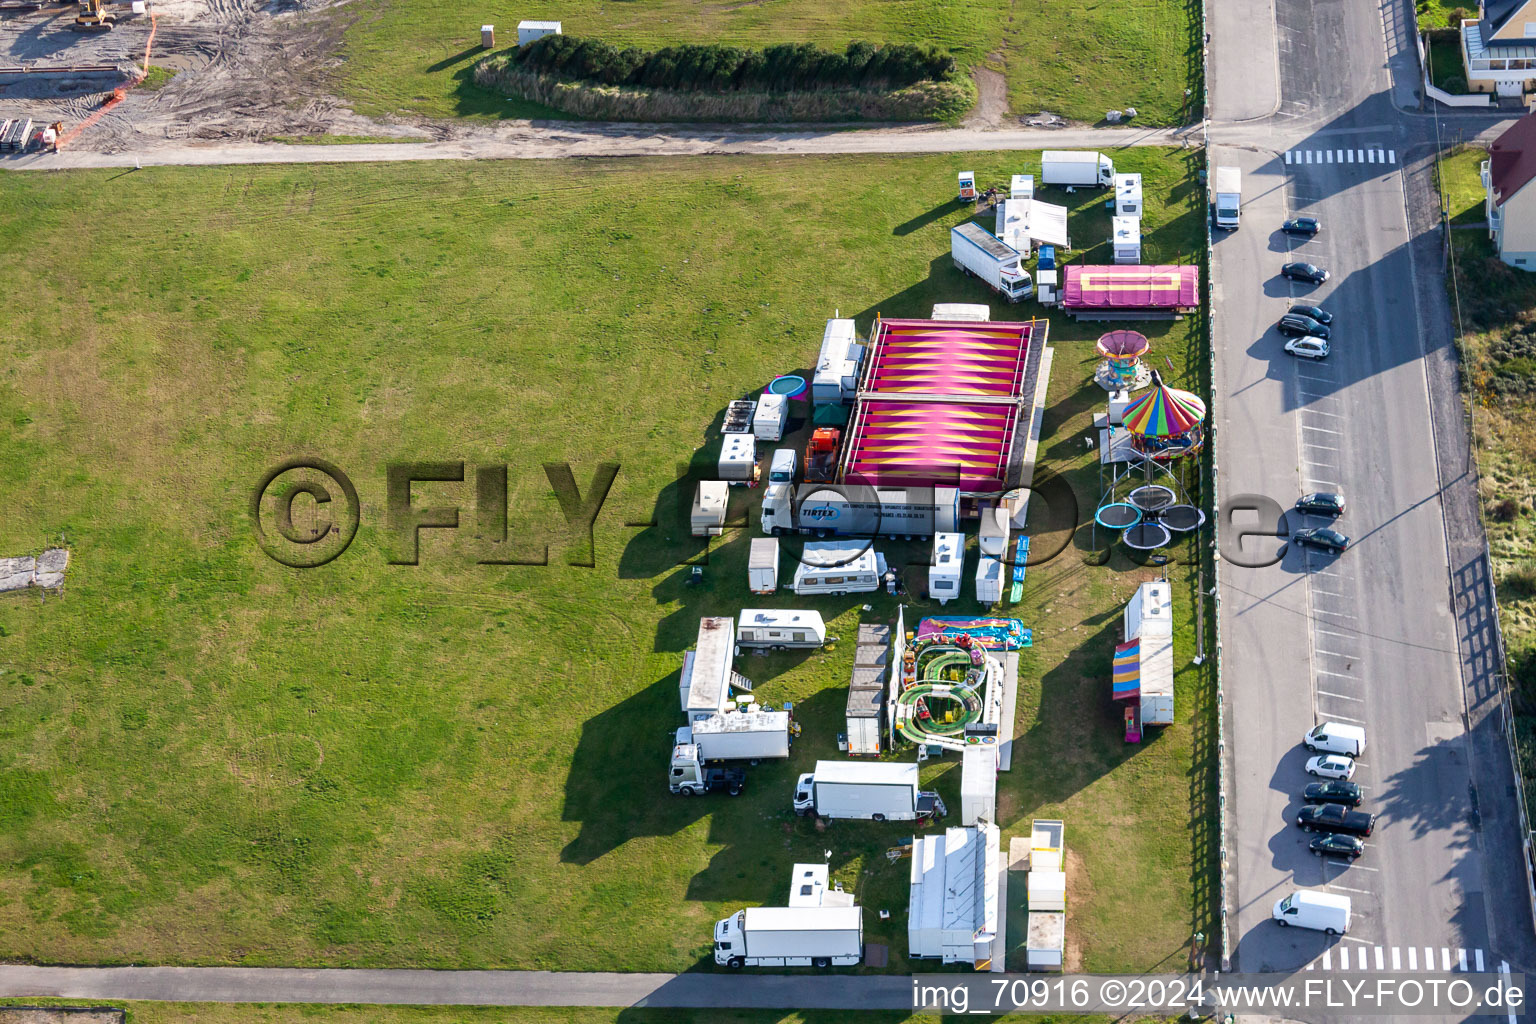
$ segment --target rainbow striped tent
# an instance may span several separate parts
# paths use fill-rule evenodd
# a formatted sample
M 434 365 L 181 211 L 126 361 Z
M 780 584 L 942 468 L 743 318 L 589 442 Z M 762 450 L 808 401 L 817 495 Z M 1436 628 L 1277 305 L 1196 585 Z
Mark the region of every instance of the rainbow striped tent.
M 1206 415 L 1206 407 L 1203 401 L 1194 394 L 1168 387 L 1154 374 L 1154 389 L 1127 407 L 1124 414 L 1124 424 L 1133 434 L 1141 437 L 1168 438 L 1189 434 L 1199 427 Z

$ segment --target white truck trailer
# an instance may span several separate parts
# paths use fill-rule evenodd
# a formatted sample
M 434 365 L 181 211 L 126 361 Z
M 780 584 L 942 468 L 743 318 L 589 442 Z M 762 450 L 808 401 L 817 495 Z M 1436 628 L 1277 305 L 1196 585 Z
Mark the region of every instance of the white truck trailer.
M 1212 201 L 1214 210 L 1214 222 L 1216 227 L 1226 230 L 1236 230 L 1239 226 L 1239 219 L 1241 215 L 1241 169 L 1234 166 L 1218 166 L 1216 170 Z
M 761 527 L 764 534 L 777 535 L 796 532 L 821 536 L 882 536 L 908 539 L 930 536 L 936 532 L 958 532 L 960 528 L 960 501 L 958 488 L 883 488 L 866 485 L 829 486 L 824 484 L 802 484 L 797 491 L 789 484 L 771 484 L 766 490 L 761 508 Z
M 795 813 L 830 818 L 903 821 L 921 819 L 944 814 L 944 805 L 937 793 L 920 791 L 918 764 L 910 763 L 818 761 L 814 772 L 802 774 L 797 781 L 793 803 Z
M 811 906 L 747 908 L 717 923 L 714 932 L 714 957 L 716 963 L 734 969 L 749 967 L 827 967 L 855 965 L 862 961 L 862 908 L 857 906 Z
M 749 589 L 752 593 L 762 595 L 775 593 L 777 589 L 780 554 L 780 541 L 776 537 L 752 538 L 750 546 L 748 568 L 749 576 Z
M 1062 151 L 1048 150 L 1042 152 L 1042 183 L 1046 185 L 1107 188 L 1114 184 L 1114 165 L 1108 157 L 1096 151 Z
M 965 274 L 979 278 L 1006 301 L 1013 303 L 1027 299 L 1033 294 L 1033 281 L 1023 266 L 1023 255 L 972 220 L 952 228 L 952 259 L 955 266 Z

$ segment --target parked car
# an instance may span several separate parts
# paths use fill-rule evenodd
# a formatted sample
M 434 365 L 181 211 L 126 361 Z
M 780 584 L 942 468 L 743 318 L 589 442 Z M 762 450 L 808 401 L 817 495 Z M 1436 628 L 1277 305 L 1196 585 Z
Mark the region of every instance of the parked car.
M 1349 538 L 1332 529 L 1322 528 L 1298 530 L 1290 536 L 1291 542 L 1305 547 L 1315 547 L 1334 552 L 1346 551 L 1350 542 Z
M 1310 784 L 1304 789 L 1303 800 L 1308 804 L 1329 803 L 1338 803 L 1358 807 L 1363 801 L 1363 792 L 1358 784 L 1340 779 Z M 1330 755 L 1330 757 L 1338 757 L 1341 755 Z M 1353 768 L 1352 760 L 1349 767 Z
M 1316 284 L 1325 283 L 1329 278 L 1329 272 L 1313 264 L 1305 262 L 1292 262 L 1284 264 L 1281 270 L 1282 276 L 1292 280 L 1298 280 Z
M 1376 815 L 1354 810 L 1339 804 L 1305 805 L 1298 814 L 1297 823 L 1305 832 L 1341 833 L 1360 836 L 1372 835 L 1376 821 Z
M 1329 355 L 1330 349 L 1329 342 L 1320 338 L 1306 337 L 1300 337 L 1287 342 L 1284 347 L 1286 352 L 1301 358 L 1316 359 L 1324 359 Z
M 1328 325 L 1332 323 L 1334 318 L 1331 313 L 1319 306 L 1302 304 L 1291 305 L 1287 312 L 1306 316 L 1322 324 Z
M 1317 218 L 1308 216 L 1289 219 L 1282 223 L 1282 231 L 1289 234 L 1296 234 L 1312 236 L 1318 233 L 1321 228 L 1321 223 Z
M 1329 779 L 1346 780 L 1351 778 L 1355 770 L 1355 764 L 1352 758 L 1338 754 L 1328 754 L 1314 757 L 1307 761 L 1306 770 L 1308 774 Z
M 1296 510 L 1305 514 L 1325 515 L 1337 518 L 1343 515 L 1345 510 L 1345 500 L 1341 494 L 1325 492 L 1318 492 L 1305 495 L 1298 499 L 1294 506 Z
M 1320 856 L 1342 856 L 1352 860 L 1359 857 L 1364 851 L 1365 844 L 1359 837 L 1345 834 L 1326 834 L 1315 837 L 1309 844 L 1309 848 L 1313 854 Z
M 1277 324 L 1277 328 L 1281 334 L 1289 336 L 1308 336 L 1320 338 L 1326 340 L 1330 338 L 1331 332 L 1329 327 L 1304 315 L 1293 313 L 1288 313 L 1280 318 Z

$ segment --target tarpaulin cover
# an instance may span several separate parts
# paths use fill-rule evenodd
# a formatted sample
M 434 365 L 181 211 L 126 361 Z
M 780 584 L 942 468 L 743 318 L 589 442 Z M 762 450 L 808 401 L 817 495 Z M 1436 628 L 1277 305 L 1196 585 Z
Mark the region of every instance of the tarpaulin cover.
M 1112 688 L 1112 700 L 1126 700 L 1140 698 L 1140 640 L 1136 639 L 1116 646 L 1113 661 Z
M 1198 268 L 1194 266 L 1164 265 L 1158 266 L 1069 265 L 1063 268 L 1062 305 L 1068 308 L 1139 309 L 1192 309 L 1198 306 Z
M 978 618 L 935 616 L 925 618 L 919 623 L 917 637 L 921 639 L 948 634 L 967 633 L 983 647 L 992 650 L 1012 650 L 1032 646 L 1032 630 L 1025 628 L 1020 619 L 979 617 Z

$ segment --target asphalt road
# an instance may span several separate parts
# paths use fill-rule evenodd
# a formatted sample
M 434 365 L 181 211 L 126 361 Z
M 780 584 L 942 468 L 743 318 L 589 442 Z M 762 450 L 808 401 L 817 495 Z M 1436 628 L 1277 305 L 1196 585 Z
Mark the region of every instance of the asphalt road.
M 1229 105 L 1216 96 L 1213 164 L 1234 163 L 1244 168 L 1244 226 L 1215 242 L 1215 406 L 1222 495 L 1265 494 L 1284 508 L 1307 490 L 1343 490 L 1351 506 L 1339 526 L 1355 543 L 1342 557 L 1301 552 L 1277 539 L 1249 538 L 1245 551 L 1280 556 L 1275 565 L 1251 569 L 1224 562 L 1220 614 L 1233 772 L 1236 970 L 1347 969 L 1498 968 L 1502 959 L 1529 957 L 1529 927 L 1516 842 L 1484 825 L 1491 803 L 1508 800 L 1508 771 L 1468 738 L 1473 701 L 1457 615 L 1486 633 L 1487 591 L 1458 583 L 1476 517 L 1461 492 L 1472 489 L 1454 395 L 1454 354 L 1436 290 L 1443 290 L 1433 218 L 1422 213 L 1434 196 L 1422 187 L 1435 139 L 1434 120 L 1393 106 L 1411 100 L 1416 64 L 1403 60 L 1404 4 L 1339 4 L 1324 0 L 1275 0 L 1280 99 L 1276 114 L 1255 123 L 1250 100 Z M 1316 723 L 1330 720 L 1364 724 L 1370 741 L 1356 776 L 1380 821 L 1365 856 L 1354 865 L 1312 857 L 1294 820 L 1306 777 L 1301 736 Z M 1352 898 L 1356 921 L 1343 939 L 1278 928 L 1269 920 L 1272 903 L 1295 888 L 1329 889 Z M 1322 304 L 1337 317 L 1333 354 L 1316 364 L 1288 357 L 1272 324 L 1292 301 Z M 1217 21 L 1213 55 L 1266 51 L 1251 22 Z M 1307 259 L 1331 270 L 1331 280 L 1318 287 L 1288 283 L 1277 272 L 1286 259 Z M 1276 230 L 1284 217 L 1318 215 L 1326 228 L 1315 240 L 1290 239 Z M 1492 122 L 1459 120 L 1456 131 L 1476 133 Z M 1289 514 L 1280 529 L 1323 524 Z

